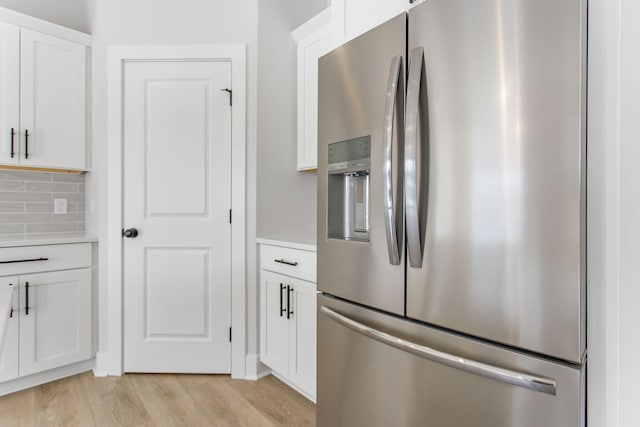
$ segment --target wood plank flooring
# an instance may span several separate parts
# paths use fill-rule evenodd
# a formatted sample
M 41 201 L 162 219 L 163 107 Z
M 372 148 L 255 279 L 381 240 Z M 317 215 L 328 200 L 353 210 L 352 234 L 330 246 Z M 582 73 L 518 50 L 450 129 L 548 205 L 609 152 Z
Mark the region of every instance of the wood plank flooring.
M 99 426 L 159 426 L 222 426 L 226 427 L 247 426 L 255 427 L 296 426 L 315 426 L 315 405 L 272 376 L 256 381 L 235 380 L 225 375 L 128 374 L 121 377 L 95 378 L 91 371 L 30 389 L 0 397 L 0 427 Z

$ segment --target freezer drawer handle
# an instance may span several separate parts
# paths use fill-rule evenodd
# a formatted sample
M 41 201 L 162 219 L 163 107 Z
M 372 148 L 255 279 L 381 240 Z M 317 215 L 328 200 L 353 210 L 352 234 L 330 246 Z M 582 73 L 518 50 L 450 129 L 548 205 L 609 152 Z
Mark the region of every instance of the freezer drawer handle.
M 283 259 L 274 259 L 274 262 L 283 264 L 293 266 L 297 266 L 298 264 L 298 262 L 293 261 L 287 261 Z
M 399 338 L 365 325 L 351 319 L 325 306 L 321 306 L 321 312 L 331 319 L 357 332 L 388 345 L 431 361 L 488 378 L 536 391 L 556 396 L 556 380 L 533 376 L 519 372 L 497 367 L 443 352 Z

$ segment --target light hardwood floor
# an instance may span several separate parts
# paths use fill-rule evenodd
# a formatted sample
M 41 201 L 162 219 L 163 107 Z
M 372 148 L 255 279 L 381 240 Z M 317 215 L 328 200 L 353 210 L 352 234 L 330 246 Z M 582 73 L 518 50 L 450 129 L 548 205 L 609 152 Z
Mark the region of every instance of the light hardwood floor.
M 0 427 L 25 426 L 78 426 L 82 427 L 101 426 L 234 426 L 315 426 L 315 405 L 272 376 L 256 381 L 235 380 L 223 375 L 127 374 L 121 377 L 95 378 L 92 373 L 88 372 L 23 391 L 0 397 Z

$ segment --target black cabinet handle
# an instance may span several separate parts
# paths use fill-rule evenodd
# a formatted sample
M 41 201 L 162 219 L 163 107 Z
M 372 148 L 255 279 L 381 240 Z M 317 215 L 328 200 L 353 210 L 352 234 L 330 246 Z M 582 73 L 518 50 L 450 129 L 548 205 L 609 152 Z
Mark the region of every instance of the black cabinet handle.
M 293 266 L 297 266 L 298 264 L 298 262 L 287 261 L 283 259 L 274 259 L 274 262 L 288 265 Z
M 287 320 L 288 318 L 289 320 L 294 313 L 292 309 L 291 311 L 291 294 L 293 291 L 293 287 L 287 285 Z
M 14 147 L 15 129 L 13 128 L 11 128 L 11 144 L 10 157 L 13 158 L 14 158 L 15 154 Z
M 285 287 L 284 286 L 281 282 L 280 284 L 280 314 L 279 312 L 280 317 L 282 317 L 284 312 L 288 311 L 284 308 L 283 303 L 283 291 Z
M 12 290 L 12 294 L 11 303 L 10 314 L 9 318 L 12 318 L 13 316 L 14 311 L 13 300 L 13 288 Z M 13 287 L 13 283 L 10 283 L 9 286 Z
M 28 315 L 29 313 L 29 286 L 30 288 L 29 282 L 26 282 L 25 287 L 25 315 Z
M 28 143 L 29 134 L 27 129 L 25 129 L 25 159 L 27 159 L 29 158 L 29 154 Z
M 28 259 L 16 260 L 4 261 L 0 261 L 0 264 L 19 263 L 28 262 L 45 261 L 49 260 L 49 258 L 41 257 L 40 258 Z

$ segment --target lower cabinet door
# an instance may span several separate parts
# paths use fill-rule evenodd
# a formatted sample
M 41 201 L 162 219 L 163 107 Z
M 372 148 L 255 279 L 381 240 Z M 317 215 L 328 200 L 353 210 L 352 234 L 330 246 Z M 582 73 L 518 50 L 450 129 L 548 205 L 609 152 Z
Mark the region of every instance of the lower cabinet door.
M 20 277 L 20 364 L 19 375 L 23 376 L 91 358 L 91 269 L 82 269 L 57 272 L 26 275 Z
M 293 309 L 292 318 L 290 324 L 290 337 L 289 374 L 290 381 L 296 385 L 314 399 L 316 392 L 316 290 L 315 284 L 294 279 L 289 279 L 295 290 L 292 303 Z
M 289 352 L 289 319 L 292 315 L 287 313 L 287 304 L 288 290 L 287 285 L 290 278 L 267 271 L 261 271 L 261 290 L 260 295 L 261 301 L 260 305 L 261 309 L 261 337 L 260 341 L 261 362 L 267 365 L 276 372 L 284 376 L 288 376 Z
M 19 373 L 19 318 L 18 277 L 0 277 L 0 286 L 4 287 L 7 286 L 13 288 L 12 310 L 6 326 L 3 342 L 0 342 L 0 382 L 10 380 L 18 377 Z

